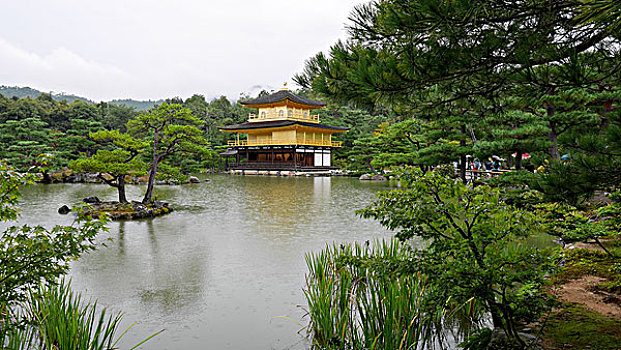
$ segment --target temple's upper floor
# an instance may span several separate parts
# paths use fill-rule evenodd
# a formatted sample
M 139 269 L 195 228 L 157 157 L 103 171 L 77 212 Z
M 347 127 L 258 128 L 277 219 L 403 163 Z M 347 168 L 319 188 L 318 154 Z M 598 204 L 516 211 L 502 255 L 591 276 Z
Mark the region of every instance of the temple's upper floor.
M 258 109 L 258 113 L 249 115 L 249 122 L 259 122 L 271 120 L 294 120 L 318 123 L 320 122 L 318 115 L 312 115 L 310 110 L 324 108 L 326 103 L 310 100 L 296 95 L 284 88 L 278 92 L 241 103 L 243 106 Z

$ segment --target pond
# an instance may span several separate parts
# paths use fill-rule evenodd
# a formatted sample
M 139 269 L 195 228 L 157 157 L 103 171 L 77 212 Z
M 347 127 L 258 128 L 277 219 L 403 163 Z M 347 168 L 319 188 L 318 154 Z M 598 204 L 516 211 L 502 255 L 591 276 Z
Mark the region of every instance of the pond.
M 373 201 L 376 192 L 387 188 L 385 183 L 362 182 L 353 178 L 331 177 L 271 177 L 210 175 L 211 182 L 180 186 L 158 186 L 155 190 L 156 199 L 170 202 L 176 210 L 171 214 L 151 220 L 109 223 L 110 231 L 98 237 L 105 245 L 72 264 L 70 275 L 73 289 L 113 311 L 124 311 L 124 326 L 135 325 L 121 343 L 120 348 L 127 348 L 161 329 L 166 330 L 141 348 L 150 349 L 307 349 L 310 344 L 302 327 L 308 323 L 303 292 L 306 270 L 304 255 L 308 252 L 321 250 L 326 244 L 356 241 L 362 242 L 392 235 L 374 221 L 361 219 L 354 212 Z M 72 217 L 57 214 L 58 207 L 80 201 L 84 197 L 95 195 L 104 200 L 116 200 L 116 190 L 105 185 L 83 184 L 34 185 L 24 191 L 21 222 L 49 227 L 55 224 L 71 224 Z M 128 198 L 139 200 L 143 190 L 143 186 L 128 186 Z

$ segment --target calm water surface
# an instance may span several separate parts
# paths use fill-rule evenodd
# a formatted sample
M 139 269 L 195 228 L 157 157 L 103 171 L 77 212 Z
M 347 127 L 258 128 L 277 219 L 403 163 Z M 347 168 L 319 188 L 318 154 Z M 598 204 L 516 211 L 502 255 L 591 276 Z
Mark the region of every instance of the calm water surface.
M 124 327 L 136 323 L 120 346 L 127 348 L 161 329 L 166 331 L 141 347 L 145 349 L 308 349 L 309 343 L 301 329 L 309 321 L 304 315 L 305 253 L 322 249 L 327 243 L 361 241 L 392 235 L 375 222 L 357 217 L 354 211 L 373 201 L 376 192 L 385 189 L 385 184 L 364 182 L 349 178 L 293 178 L 214 175 L 211 182 L 192 185 L 156 187 L 155 194 L 157 199 L 171 202 L 176 211 L 169 215 L 151 220 L 110 223 L 110 232 L 99 237 L 107 245 L 83 257 L 72 265 L 71 274 L 73 288 L 112 310 L 125 312 Z M 24 191 L 22 221 L 46 226 L 71 223 L 72 217 L 58 215 L 56 209 L 64 204 L 71 204 L 93 194 L 104 200 L 116 200 L 116 189 L 103 185 L 81 184 L 36 185 Z M 127 198 L 140 199 L 144 187 L 129 186 Z

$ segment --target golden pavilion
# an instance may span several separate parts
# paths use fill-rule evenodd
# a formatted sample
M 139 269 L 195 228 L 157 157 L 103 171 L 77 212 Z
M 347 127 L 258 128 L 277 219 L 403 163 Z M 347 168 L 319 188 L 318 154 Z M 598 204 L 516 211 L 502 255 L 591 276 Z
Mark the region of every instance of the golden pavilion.
M 321 171 L 336 169 L 332 165 L 332 150 L 337 147 L 341 147 L 341 142 L 334 140 L 332 135 L 336 133 L 347 132 L 350 128 L 321 124 L 318 115 L 311 114 L 312 110 L 324 108 L 326 103 L 311 100 L 295 95 L 285 87 L 279 91 L 272 94 L 241 103 L 243 106 L 258 109 L 258 114 L 250 114 L 246 123 L 218 128 L 222 131 L 236 134 L 236 139 L 228 143 L 229 149 L 220 155 L 227 156 L 235 156 L 235 161 L 227 164 L 230 170 L 248 170 Z

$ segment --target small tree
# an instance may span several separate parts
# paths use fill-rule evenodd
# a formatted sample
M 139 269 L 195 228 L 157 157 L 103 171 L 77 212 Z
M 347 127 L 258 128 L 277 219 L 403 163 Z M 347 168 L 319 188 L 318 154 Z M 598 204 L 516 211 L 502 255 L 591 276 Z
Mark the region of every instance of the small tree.
M 116 131 L 100 131 L 90 134 L 91 140 L 107 143 L 109 147 L 115 148 L 111 150 L 98 150 L 96 154 L 90 157 L 85 157 L 71 162 L 69 165 L 72 170 L 79 172 L 98 172 L 98 178 L 113 187 L 117 188 L 119 197 L 119 202 L 123 203 L 127 202 L 125 191 L 125 178 L 129 173 L 139 174 L 143 171 L 145 164 L 135 158 L 146 148 L 147 144 L 126 134 L 123 134 L 115 130 Z M 104 174 L 109 174 L 113 179 L 105 177 Z
M 179 104 L 172 104 L 164 103 L 146 113 L 141 114 L 128 122 L 128 131 L 132 134 L 147 139 L 152 150 L 152 159 L 149 170 L 149 177 L 146 191 L 142 202 L 146 204 L 151 202 L 155 180 L 159 164 L 165 157 L 179 152 L 190 153 L 206 153 L 208 143 L 199 128 L 204 122 L 192 115 L 191 110 Z
M 441 308 L 449 299 L 459 304 L 464 304 L 473 299 L 479 300 L 491 315 L 495 327 L 503 329 L 511 341 L 523 345 L 523 341 L 519 338 L 517 328 L 520 321 L 531 321 L 536 319 L 547 306 L 548 295 L 542 290 L 544 274 L 552 269 L 548 255 L 534 248 L 523 246 L 524 240 L 535 232 L 532 215 L 505 203 L 498 192 L 487 186 L 479 186 L 473 189 L 448 176 L 450 169 L 423 174 L 417 169 L 407 169 L 399 173 L 404 188 L 382 193 L 378 201 L 358 212 L 365 218 L 373 218 L 389 229 L 398 230 L 397 237 L 403 240 L 418 236 L 428 242 L 426 248 L 417 251 L 410 266 L 411 271 L 421 271 L 426 275 L 429 286 L 427 297 L 432 307 Z

